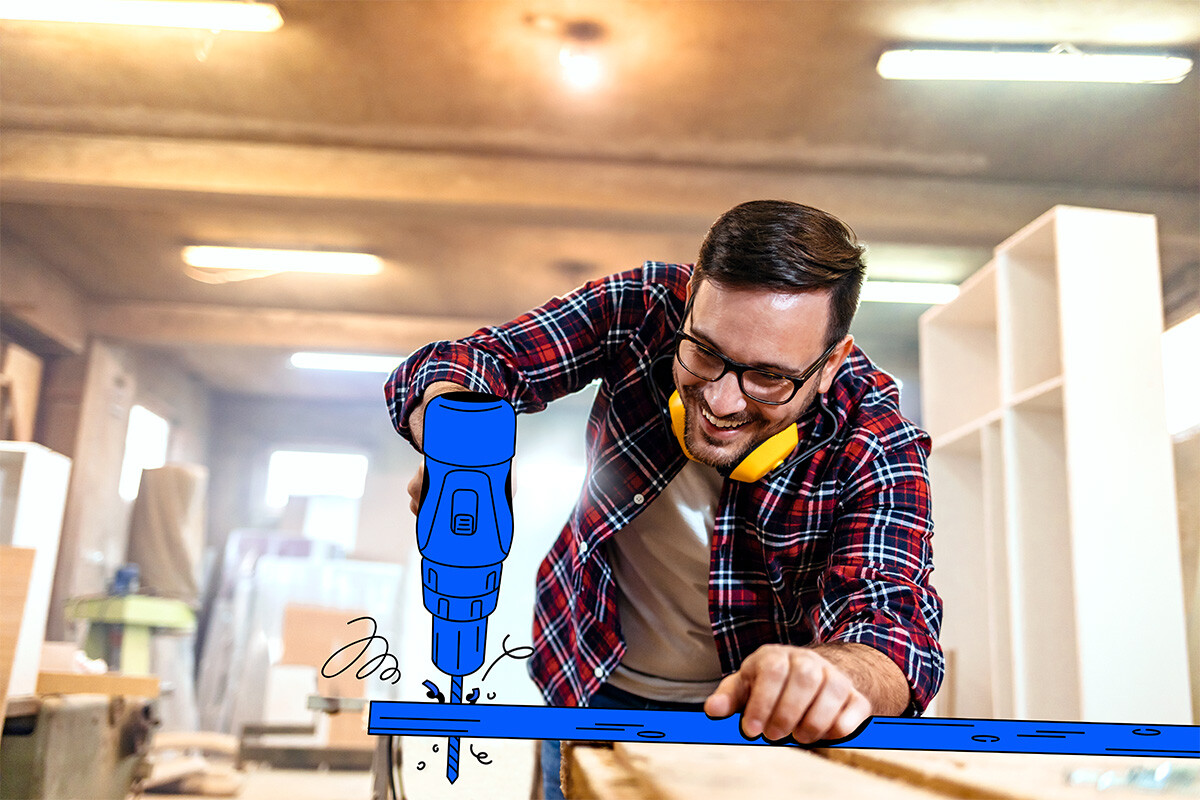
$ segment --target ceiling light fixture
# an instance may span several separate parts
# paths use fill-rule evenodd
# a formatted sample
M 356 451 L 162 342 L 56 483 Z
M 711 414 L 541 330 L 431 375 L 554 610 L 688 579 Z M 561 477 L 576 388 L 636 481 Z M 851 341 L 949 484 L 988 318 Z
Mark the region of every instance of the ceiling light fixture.
M 231 0 L 0 0 L 0 19 L 49 22 L 89 23 L 188 28 L 216 31 L 271 32 L 281 27 L 283 20 L 276 6 L 270 3 L 242 2 Z
M 194 270 L 212 271 L 208 273 L 189 272 L 191 277 L 208 282 L 226 282 L 266 276 L 283 272 L 298 272 L 355 275 L 376 275 L 382 270 L 383 260 L 374 255 L 360 253 L 210 246 L 187 246 L 182 249 L 182 257 L 185 264 Z M 238 272 L 247 273 L 240 276 L 229 275 Z M 206 280 L 213 277 L 218 280 Z
M 915 80 L 1035 81 L 1136 83 L 1145 84 L 1178 84 L 1192 69 L 1192 59 L 1164 54 L 1134 53 L 1085 53 L 1070 44 L 1060 44 L 1048 49 L 1010 49 L 995 47 L 987 49 L 915 48 L 890 50 L 883 53 L 877 64 L 877 73 L 886 79 Z
M 599 84 L 602 74 L 602 69 L 599 61 L 594 54 L 580 50 L 579 46 L 574 44 L 564 44 L 560 50 L 559 57 L 563 78 L 566 83 L 576 89 L 585 90 L 594 88 Z
M 859 298 L 865 302 L 909 303 L 913 304 L 934 305 L 944 304 L 957 297 L 959 290 L 955 284 L 936 283 L 883 281 L 869 280 L 864 283 Z
M 599 43 L 605 38 L 606 31 L 603 25 L 596 21 L 587 19 L 565 20 L 547 16 L 527 15 L 526 22 L 543 30 L 557 32 L 561 42 L 558 57 L 563 81 L 576 90 L 590 90 L 598 86 L 603 78 L 603 66 L 597 52 Z
M 352 354 L 317 352 L 298 352 L 291 355 L 290 362 L 292 367 L 305 369 L 378 373 L 386 374 L 392 372 L 404 358 L 400 356 Z

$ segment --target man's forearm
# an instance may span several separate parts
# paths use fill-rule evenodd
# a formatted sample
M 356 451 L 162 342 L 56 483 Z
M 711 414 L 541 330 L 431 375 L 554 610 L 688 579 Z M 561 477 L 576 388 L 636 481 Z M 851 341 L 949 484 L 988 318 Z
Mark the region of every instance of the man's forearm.
M 911 694 L 907 679 L 897 664 L 884 654 L 869 646 L 856 643 L 833 642 L 814 646 L 813 649 L 844 673 L 871 704 L 873 714 L 884 716 L 898 716 L 908 708 Z

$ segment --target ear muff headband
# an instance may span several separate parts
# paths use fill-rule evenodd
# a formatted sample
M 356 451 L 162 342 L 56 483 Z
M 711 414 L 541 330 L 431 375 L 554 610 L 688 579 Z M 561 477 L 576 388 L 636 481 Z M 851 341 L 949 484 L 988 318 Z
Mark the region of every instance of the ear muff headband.
M 760 479 L 780 465 L 795 449 L 799 441 L 798 427 L 794 423 L 776 434 L 749 453 L 731 472 L 730 477 L 741 482 L 754 482 Z M 685 415 L 683 403 L 677 391 L 670 396 L 669 407 L 672 429 L 685 455 L 695 462 L 695 457 L 688 451 L 685 441 Z

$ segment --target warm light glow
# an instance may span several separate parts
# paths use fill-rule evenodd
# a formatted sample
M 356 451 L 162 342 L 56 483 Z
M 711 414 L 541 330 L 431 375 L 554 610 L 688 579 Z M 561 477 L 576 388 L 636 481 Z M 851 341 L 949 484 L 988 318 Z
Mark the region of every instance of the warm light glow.
M 560 50 L 559 59 L 562 69 L 563 78 L 568 84 L 577 89 L 584 90 L 593 88 L 599 84 L 602 73 L 600 62 L 594 55 L 580 50 L 577 46 L 565 45 Z
M 861 301 L 869 302 L 908 303 L 930 305 L 944 304 L 957 297 L 959 290 L 956 285 L 940 283 L 902 282 L 869 280 L 864 283 L 860 296 Z
M 349 354 L 314 352 L 297 352 L 291 356 L 290 363 L 293 367 L 307 369 L 366 372 L 387 374 L 394 370 L 403 359 L 399 356 L 382 355 Z
M 1200 370 L 1196 369 L 1200 362 L 1200 313 L 1168 329 L 1162 336 L 1165 398 L 1168 430 L 1173 436 L 1200 427 Z
M 337 497 L 357 499 L 362 497 L 369 465 L 366 454 L 276 450 L 269 456 L 266 496 L 267 505 L 276 508 L 284 508 L 290 496 L 311 497 Z
M 0 19 L 52 22 L 91 23 L 189 28 L 218 31 L 225 30 L 268 32 L 276 30 L 283 24 L 277 8 L 273 4 L 224 0 L 0 0 Z
M 1178 83 L 1191 71 L 1192 61 L 1187 58 L 1164 55 L 1083 53 L 1070 46 L 1061 45 L 1049 50 L 1039 51 L 923 49 L 901 49 L 884 52 L 877 64 L 877 72 L 886 79 L 927 80 L 1054 81 L 1142 83 Z
M 380 273 L 383 261 L 375 255 L 356 253 L 206 246 L 188 246 L 183 249 L 183 260 L 189 266 L 202 269 L 221 270 L 246 270 L 256 272 L 299 272 L 368 275 Z

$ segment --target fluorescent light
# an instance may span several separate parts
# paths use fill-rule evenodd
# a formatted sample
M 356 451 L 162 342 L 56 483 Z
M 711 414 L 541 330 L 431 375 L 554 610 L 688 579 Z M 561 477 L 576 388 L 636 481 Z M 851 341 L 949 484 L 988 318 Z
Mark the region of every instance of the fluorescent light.
M 391 373 L 404 358 L 400 356 L 328 353 L 318 352 L 297 352 L 291 356 L 290 362 L 293 367 L 307 369 L 380 373 Z
M 923 80 L 1057 81 L 1142 83 L 1159 84 L 1180 82 L 1192 69 L 1192 61 L 1187 58 L 1157 54 L 1084 53 L 1069 45 L 1059 45 L 1048 50 L 1035 51 L 964 49 L 901 49 L 885 51 L 878 61 L 877 72 L 886 79 Z
M 1195 368 L 1200 362 L 1200 313 L 1174 326 L 1165 332 L 1162 337 L 1165 397 L 1168 430 L 1173 436 L 1200 426 L 1200 372 Z
M 357 253 L 207 246 L 188 246 L 183 248 L 182 257 L 187 265 L 195 268 L 217 270 L 246 270 L 256 272 L 301 272 L 367 275 L 380 273 L 383 261 L 375 255 Z
M 914 304 L 935 305 L 946 303 L 958 296 L 959 289 L 956 285 L 943 283 L 901 282 L 869 280 L 864 283 L 860 296 L 861 301 L 869 302 L 910 303 Z
M 0 0 L 0 19 L 52 22 L 90 23 L 265 32 L 277 30 L 282 24 L 280 13 L 273 4 L 227 0 Z

